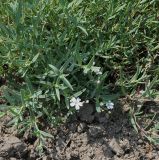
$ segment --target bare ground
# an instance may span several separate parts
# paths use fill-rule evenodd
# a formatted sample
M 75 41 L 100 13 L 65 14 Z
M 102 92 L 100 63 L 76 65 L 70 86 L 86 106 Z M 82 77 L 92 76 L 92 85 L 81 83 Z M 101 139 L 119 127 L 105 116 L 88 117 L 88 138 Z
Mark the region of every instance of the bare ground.
M 35 149 L 38 140 L 34 137 L 29 136 L 26 132 L 22 138 L 17 134 L 17 130 L 12 127 L 7 127 L 7 123 L 10 121 L 10 117 L 6 116 L 1 118 L 0 133 L 0 160 L 34 160 L 38 159 L 45 160 L 159 160 L 159 146 L 150 144 L 141 134 L 137 134 L 129 120 L 128 115 L 120 106 L 116 106 L 112 113 L 110 114 L 104 112 L 100 113 L 95 113 L 93 105 L 86 105 L 74 116 L 65 124 L 57 128 L 52 128 L 48 130 L 54 135 L 54 139 L 47 139 L 43 154 L 39 155 Z

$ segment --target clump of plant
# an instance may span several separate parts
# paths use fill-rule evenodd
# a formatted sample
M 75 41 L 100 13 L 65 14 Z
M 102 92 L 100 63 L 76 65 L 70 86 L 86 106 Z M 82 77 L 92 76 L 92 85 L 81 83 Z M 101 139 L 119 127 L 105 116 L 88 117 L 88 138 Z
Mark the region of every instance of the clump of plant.
M 123 1 L 105 0 L 92 1 L 74 0 L 69 1 L 63 0 L 51 0 L 43 1 L 41 0 L 23 1 L 1 0 L 0 5 L 1 22 L 0 29 L 0 64 L 1 84 L 5 85 L 2 90 L 3 95 L 0 97 L 5 98 L 6 102 L 1 104 L 1 111 L 8 111 L 12 114 L 14 123 L 21 127 L 21 132 L 29 128 L 34 134 L 42 139 L 46 136 L 52 136 L 43 131 L 44 125 L 56 125 L 63 121 L 71 114 L 75 113 L 85 103 L 90 101 L 96 104 L 96 109 L 99 113 L 102 107 L 108 109 L 113 109 L 115 101 L 120 97 L 129 95 L 132 98 L 139 91 L 144 90 L 143 96 L 154 98 L 158 97 L 158 89 L 159 73 L 158 60 L 159 46 L 158 31 L 159 33 L 158 5 L 156 1 L 152 0 Z

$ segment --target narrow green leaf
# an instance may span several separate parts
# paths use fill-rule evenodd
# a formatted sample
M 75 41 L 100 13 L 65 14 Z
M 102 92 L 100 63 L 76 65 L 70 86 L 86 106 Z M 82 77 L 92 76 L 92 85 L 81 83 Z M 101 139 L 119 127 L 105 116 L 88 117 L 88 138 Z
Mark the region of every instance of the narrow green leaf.
M 60 101 L 60 92 L 58 87 L 55 87 L 56 95 L 59 101 Z
M 74 97 L 78 97 L 86 91 L 86 88 L 82 89 L 81 91 L 77 92 L 74 94 L 73 95 Z
M 59 70 L 54 66 L 51 64 L 49 64 L 49 67 L 57 74 L 59 74 Z
M 87 68 L 90 69 L 93 65 L 94 60 L 94 56 L 93 56 L 87 65 Z
M 40 54 L 39 53 L 35 55 L 31 62 L 32 63 L 36 62 L 36 61 L 38 58 Z
M 68 110 L 70 107 L 69 99 L 66 97 L 65 98 L 65 103 Z
M 96 100 L 96 110 L 99 114 L 101 112 L 101 108 L 99 102 L 99 100 Z
M 60 76 L 61 80 L 65 83 L 65 85 L 71 89 L 72 91 L 73 89 L 73 88 L 69 81 L 66 79 L 64 75 Z
M 158 130 L 159 130 L 159 124 L 158 122 L 155 126 L 155 129 Z
M 40 130 L 40 132 L 44 137 L 53 138 L 54 138 L 54 136 L 46 132 Z
M 27 86 L 31 94 L 35 93 L 34 92 L 34 90 L 31 82 L 28 76 L 26 76 L 25 79 Z
M 137 133 L 138 133 L 138 131 L 135 121 L 133 117 L 130 118 L 132 119 L 130 119 L 133 126 Z
M 14 106 L 10 106 L 3 104 L 1 104 L 0 107 L 0 111 L 6 111 L 12 107 Z
M 124 9 L 126 5 L 125 3 L 124 5 L 120 6 L 117 10 L 116 12 L 118 12 Z
M 88 34 L 86 30 L 86 29 L 81 26 L 76 26 L 80 29 L 88 36 Z
M 64 72 L 64 69 L 65 71 L 71 62 L 72 60 L 72 58 L 68 58 L 65 63 L 64 63 L 60 69 L 60 72 Z
M 152 49 L 152 51 L 158 50 L 159 48 L 159 43 L 157 46 Z
M 2 118 L 5 114 L 5 113 L 0 111 L 0 118 Z

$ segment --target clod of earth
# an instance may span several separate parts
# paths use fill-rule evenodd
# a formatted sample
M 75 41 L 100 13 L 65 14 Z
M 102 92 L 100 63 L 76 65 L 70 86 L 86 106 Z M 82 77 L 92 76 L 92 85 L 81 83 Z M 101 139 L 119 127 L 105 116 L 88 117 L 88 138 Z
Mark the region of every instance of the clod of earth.
M 80 109 L 78 114 L 77 114 L 80 120 L 84 122 L 91 123 L 94 121 L 95 117 L 93 113 L 95 112 L 95 106 L 91 104 L 84 104 L 82 108 L 81 106 L 81 109 Z
M 122 156 L 124 153 L 123 149 L 121 148 L 119 144 L 115 138 L 113 138 L 110 143 L 109 145 L 113 152 L 115 152 L 118 156 Z
M 5 137 L 1 138 L 0 142 L 0 146 L 1 150 L 0 153 L 0 157 L 15 157 L 19 158 L 19 155 L 24 156 L 27 152 L 27 148 L 26 144 L 21 141 L 21 140 L 16 137 L 12 136 L 6 136 L 8 135 L 4 136 Z

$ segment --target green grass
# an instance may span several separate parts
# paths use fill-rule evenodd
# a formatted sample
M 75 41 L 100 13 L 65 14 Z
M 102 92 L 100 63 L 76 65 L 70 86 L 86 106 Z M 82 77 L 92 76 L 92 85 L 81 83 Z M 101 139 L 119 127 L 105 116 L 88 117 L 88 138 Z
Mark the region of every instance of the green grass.
M 8 103 L 7 106 L 1 105 L 1 110 L 9 111 L 14 117 L 13 122 L 19 126 L 22 131 L 28 128 L 33 129 L 33 133 L 40 137 L 49 136 L 41 130 L 43 127 L 41 123 L 45 118 L 45 124 L 52 125 L 56 125 L 65 120 L 70 115 L 76 111 L 68 105 L 71 98 L 80 96 L 82 100 L 90 100 L 96 104 L 97 111 L 101 111 L 100 102 L 106 102 L 109 100 L 116 101 L 118 97 L 130 95 L 132 98 L 137 90 L 145 90 L 144 97 L 154 98 L 158 97 L 159 77 L 159 40 L 158 36 L 159 30 L 159 2 L 156 0 L 97 0 L 90 1 L 78 0 L 23 0 L 19 1 L 5 0 L 1 0 L 0 5 L 0 73 L 2 78 L 7 80 L 7 86 L 3 90 L 5 91 L 4 96 Z M 97 76 L 95 73 L 99 66 L 103 74 Z

